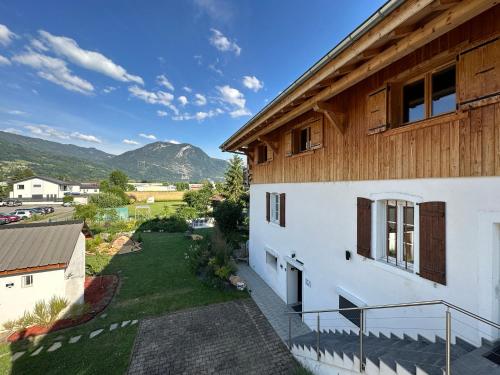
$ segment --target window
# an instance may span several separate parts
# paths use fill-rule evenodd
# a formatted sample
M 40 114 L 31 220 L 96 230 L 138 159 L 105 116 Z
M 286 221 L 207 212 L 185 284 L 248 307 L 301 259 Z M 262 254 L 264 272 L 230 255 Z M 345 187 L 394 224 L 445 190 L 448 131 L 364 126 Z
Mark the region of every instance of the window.
M 277 270 L 277 260 L 278 260 L 276 256 L 267 251 L 266 252 L 266 263 L 275 270 Z
M 456 66 L 453 65 L 436 71 L 425 74 L 422 78 L 403 85 L 402 88 L 402 114 L 399 116 L 403 124 L 411 123 L 450 112 L 453 112 L 456 108 Z M 393 110 L 398 113 L 397 104 L 397 99 L 394 98 L 395 101 Z
M 33 286 L 33 275 L 24 275 L 26 276 L 22 276 L 22 287 L 24 288 Z
M 454 65 L 432 75 L 432 116 L 454 111 L 456 107 L 456 70 Z
M 33 187 L 36 188 L 41 188 L 41 184 L 34 184 Z
M 413 269 L 414 257 L 414 232 L 415 228 L 414 207 L 414 202 L 395 200 L 387 200 L 385 204 L 385 253 L 383 259 L 387 262 L 406 269 Z
M 293 153 L 295 154 L 307 151 L 310 149 L 311 139 L 311 127 L 303 127 L 305 128 L 301 128 L 294 130 L 293 139 Z
M 425 118 L 425 83 L 423 79 L 407 85 L 403 87 L 403 123 L 412 122 L 421 120 Z
M 280 198 L 278 193 L 271 193 L 270 198 L 270 221 L 274 223 L 279 224 L 280 222 Z
M 17 189 L 20 190 L 24 190 L 24 185 L 17 185 Z
M 257 149 L 257 164 L 264 163 L 267 161 L 267 156 L 268 152 L 267 147 L 266 145 L 259 145 Z

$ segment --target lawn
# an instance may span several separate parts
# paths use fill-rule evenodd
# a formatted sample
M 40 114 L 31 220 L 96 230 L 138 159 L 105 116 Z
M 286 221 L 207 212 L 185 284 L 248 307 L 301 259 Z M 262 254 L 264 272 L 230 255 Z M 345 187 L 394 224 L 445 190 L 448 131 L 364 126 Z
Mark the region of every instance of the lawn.
M 189 272 L 183 255 L 192 242 L 181 234 L 153 233 L 143 233 L 144 248 L 142 252 L 112 257 L 99 257 L 89 256 L 86 262 L 94 264 L 98 262 L 106 264 L 102 273 L 120 275 L 121 285 L 117 294 L 110 305 L 103 311 L 108 315 L 104 318 L 98 317 L 86 324 L 67 330 L 55 332 L 43 338 L 36 346 L 26 342 L 13 344 L 11 348 L 4 344 L 0 346 L 0 374 L 122 374 L 126 371 L 132 347 L 137 330 L 137 325 L 118 329 L 111 332 L 107 330 L 97 337 L 90 340 L 87 335 L 95 329 L 106 328 L 112 323 L 133 319 L 139 319 L 195 306 L 227 301 L 233 299 L 247 297 L 246 293 L 234 291 L 224 292 L 207 287 Z M 45 349 L 37 356 L 31 357 L 26 354 L 11 365 L 10 353 L 26 349 L 30 353 L 41 345 L 47 348 L 61 335 L 65 338 L 63 347 L 49 354 Z M 75 344 L 67 344 L 68 338 L 78 334 L 83 334 L 82 340 Z
M 137 202 L 128 206 L 129 216 L 134 218 L 135 214 L 135 208 L 138 206 L 149 206 L 151 210 L 151 217 L 162 216 L 170 216 L 175 213 L 176 209 L 180 206 L 184 204 L 182 201 L 166 201 L 164 202 L 157 202 L 150 204 L 143 202 Z

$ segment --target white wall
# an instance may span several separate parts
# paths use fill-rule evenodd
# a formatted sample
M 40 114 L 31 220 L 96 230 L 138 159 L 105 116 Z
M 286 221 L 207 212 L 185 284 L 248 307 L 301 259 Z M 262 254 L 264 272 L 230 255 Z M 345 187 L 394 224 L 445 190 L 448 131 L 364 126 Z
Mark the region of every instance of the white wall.
M 84 303 L 84 292 L 85 270 L 85 237 L 81 232 L 73 254 L 73 255 L 65 271 L 65 298 L 68 300 L 69 304 L 80 303 Z
M 303 303 L 306 310 L 338 307 L 339 290 L 356 303 L 369 305 L 443 299 L 495 321 L 500 321 L 498 307 L 499 299 L 495 289 L 499 284 L 500 265 L 497 226 L 500 221 L 500 177 L 485 178 L 466 178 L 285 184 L 251 185 L 250 264 L 284 301 L 286 301 L 286 258 L 294 251 L 297 259 L 303 262 Z M 447 287 L 376 260 L 367 259 L 356 254 L 356 234 L 357 196 L 380 200 L 384 197 L 404 198 L 410 194 L 415 201 L 446 201 L 447 251 Z M 444 327 L 444 309 L 422 308 L 405 311 L 388 310 L 383 313 L 370 313 L 367 325 L 373 332 L 388 332 L 374 327 L 391 326 L 399 327 L 401 333 L 415 334 L 428 332 L 409 328 L 436 328 L 436 331 L 429 331 L 428 338 Z M 286 193 L 286 228 L 265 221 L 265 192 Z M 475 331 L 458 321 L 454 322 L 453 328 L 477 344 L 479 338 Z M 277 271 L 272 270 L 266 263 L 266 248 L 279 255 Z M 350 322 L 335 315 L 325 319 L 322 328 L 335 324 L 354 327 Z M 461 315 L 454 314 L 455 318 L 468 324 L 477 325 Z M 376 245 L 376 226 L 373 222 L 372 248 Z M 345 260 L 345 250 L 351 251 L 351 260 Z M 408 315 L 418 315 L 426 318 L 408 319 Z M 394 319 L 374 319 L 386 316 Z M 482 324 L 480 330 L 489 331 Z
M 16 275 L 0 277 L 0 325 L 5 321 L 18 318 L 26 311 L 31 311 L 36 303 L 41 300 L 49 301 L 54 295 L 62 297 L 65 297 L 64 269 L 59 270 L 53 270 Z M 33 275 L 33 285 L 30 287 L 22 287 L 22 282 L 21 280 L 23 275 Z M 11 283 L 15 284 L 9 288 L 5 286 Z
M 23 198 L 32 198 L 32 195 L 37 195 L 42 194 L 44 199 L 49 195 L 50 196 L 55 195 L 56 198 L 60 198 L 61 194 L 59 189 L 59 185 L 42 179 L 36 178 L 13 184 L 13 191 L 11 194 L 13 198 L 19 198 L 20 195 L 22 199 Z M 23 185 L 25 189 L 18 189 L 18 185 Z M 35 186 L 40 185 L 40 188 Z

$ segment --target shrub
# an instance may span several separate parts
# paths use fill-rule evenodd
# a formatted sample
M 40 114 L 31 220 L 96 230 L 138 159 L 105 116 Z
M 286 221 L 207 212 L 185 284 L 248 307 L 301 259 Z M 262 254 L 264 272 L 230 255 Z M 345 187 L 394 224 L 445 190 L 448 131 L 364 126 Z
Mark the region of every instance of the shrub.
M 192 220 L 198 217 L 198 213 L 196 209 L 194 207 L 186 206 L 188 205 L 183 205 L 178 208 L 175 215 L 180 218 L 184 219 L 185 220 Z
M 100 208 L 113 208 L 121 206 L 128 203 L 128 197 L 126 201 L 122 197 L 115 194 L 111 192 L 103 192 L 96 195 L 90 196 L 90 203 L 94 204 Z
M 91 221 L 91 222 L 95 220 L 98 212 L 98 209 L 97 205 L 90 203 L 92 204 L 80 205 L 75 206 L 74 218 L 86 221 Z
M 93 237 L 95 238 L 87 239 L 86 242 L 86 251 L 90 253 L 95 253 L 100 245 L 104 242 L 103 241 L 100 235 L 97 235 Z
M 40 301 L 36 302 L 35 306 L 32 313 L 25 311 L 23 315 L 18 319 L 9 321 L 3 324 L 6 329 L 15 330 L 24 329 L 32 325 L 49 326 L 57 320 L 60 314 L 68 305 L 68 301 L 61 297 L 54 296 L 48 301 L 50 302 Z
M 145 222 L 140 225 L 139 231 L 145 231 L 160 232 L 160 231 L 172 233 L 181 232 L 185 232 L 189 227 L 185 220 L 175 215 L 168 218 L 156 218 Z
M 218 226 L 224 235 L 228 235 L 231 233 L 236 231 L 239 223 L 242 221 L 243 213 L 243 209 L 242 204 L 227 200 L 219 203 L 215 209 L 213 214 Z
M 65 195 L 63 198 L 63 203 L 70 203 L 74 201 L 74 197 L 69 195 Z

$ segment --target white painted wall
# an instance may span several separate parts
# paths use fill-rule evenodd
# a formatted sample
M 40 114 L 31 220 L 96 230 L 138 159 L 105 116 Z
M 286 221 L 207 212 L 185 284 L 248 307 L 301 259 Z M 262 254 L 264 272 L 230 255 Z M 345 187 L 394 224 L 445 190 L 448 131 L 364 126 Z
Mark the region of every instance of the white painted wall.
M 65 292 L 64 269 L 58 270 L 51 270 L 39 272 L 0 277 L 0 325 L 6 321 L 18 318 L 26 311 L 31 311 L 36 303 L 41 300 L 47 301 L 54 296 L 65 297 Z M 29 287 L 22 287 L 22 275 L 33 275 L 33 286 Z M 15 284 L 11 287 L 6 286 L 11 283 Z
M 500 267 L 498 223 L 500 223 L 500 177 L 471 178 L 403 180 L 289 184 L 263 184 L 251 186 L 250 229 L 250 264 L 284 301 L 286 301 L 286 258 L 296 252 L 296 259 L 303 261 L 303 301 L 305 310 L 337 308 L 339 291 L 356 303 L 369 305 L 441 299 L 448 301 L 494 321 L 500 321 L 498 288 L 500 284 Z M 356 254 L 357 196 L 374 199 L 392 198 L 404 198 L 409 196 L 415 201 L 445 201 L 447 213 L 447 286 L 436 284 L 417 275 L 376 260 L 367 259 Z M 378 327 L 395 327 L 394 333 L 423 334 L 431 338 L 444 327 L 444 309 L 425 308 L 369 313 L 367 328 L 374 332 L 391 332 Z M 286 193 L 286 228 L 266 222 L 265 207 L 265 192 Z M 455 320 L 452 327 L 472 342 L 479 343 L 477 331 Z M 334 323 L 346 328 L 355 326 L 336 315 L 324 318 L 322 328 Z M 266 264 L 266 248 L 279 255 L 277 272 Z M 485 331 L 490 329 L 455 313 L 454 318 Z M 372 237 L 374 249 L 377 245 L 376 226 L 374 221 Z M 345 250 L 352 252 L 351 260 L 345 260 Z M 313 328 L 316 322 L 305 320 Z M 374 220 L 378 210 L 373 209 Z M 421 317 L 408 319 L 412 315 Z
M 64 278 L 65 276 L 65 298 L 68 300 L 69 304 L 80 303 L 84 303 L 84 292 L 85 270 L 85 239 L 84 234 L 80 233 L 73 255 L 65 271 Z
M 13 184 L 13 190 L 10 194 L 10 198 L 32 198 L 33 195 L 42 195 L 45 200 L 48 196 L 50 197 L 55 196 L 55 198 L 63 198 L 65 192 L 80 193 L 80 185 L 70 185 L 72 184 L 65 185 L 67 190 L 64 192 L 63 187 L 55 183 L 38 178 L 33 178 L 28 180 Z M 20 185 L 24 186 L 24 190 L 19 188 Z

